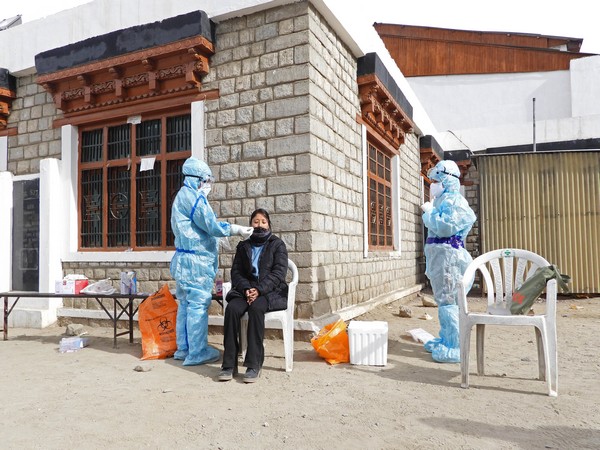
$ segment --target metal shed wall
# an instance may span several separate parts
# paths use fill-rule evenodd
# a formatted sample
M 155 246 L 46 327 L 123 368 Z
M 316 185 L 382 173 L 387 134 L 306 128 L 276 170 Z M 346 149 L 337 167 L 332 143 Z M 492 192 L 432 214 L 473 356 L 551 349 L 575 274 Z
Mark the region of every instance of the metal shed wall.
M 575 293 L 600 293 L 600 151 L 562 152 L 490 155 L 477 156 L 477 163 L 480 176 L 480 202 L 481 252 L 507 247 L 527 249 L 541 255 L 562 272 L 572 277 L 571 289 Z

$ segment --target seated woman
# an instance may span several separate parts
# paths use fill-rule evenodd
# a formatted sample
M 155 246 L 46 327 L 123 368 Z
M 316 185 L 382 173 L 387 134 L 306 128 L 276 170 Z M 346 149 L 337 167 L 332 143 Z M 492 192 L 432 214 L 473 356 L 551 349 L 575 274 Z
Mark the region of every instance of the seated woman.
M 237 247 L 231 270 L 231 278 L 232 288 L 226 296 L 227 306 L 224 319 L 224 347 L 222 368 L 218 375 L 219 381 L 230 381 L 237 372 L 237 361 L 240 348 L 240 322 L 243 315 L 248 312 L 247 350 L 243 365 L 248 368 L 242 380 L 247 383 L 257 382 L 264 360 L 264 348 L 263 344 L 265 324 L 265 313 L 269 311 L 282 310 L 287 308 L 288 287 L 285 279 L 288 267 L 288 256 L 285 244 L 281 239 L 271 233 L 271 223 L 268 212 L 263 209 L 257 209 L 251 214 L 250 223 L 254 230 L 250 238 L 240 242 Z

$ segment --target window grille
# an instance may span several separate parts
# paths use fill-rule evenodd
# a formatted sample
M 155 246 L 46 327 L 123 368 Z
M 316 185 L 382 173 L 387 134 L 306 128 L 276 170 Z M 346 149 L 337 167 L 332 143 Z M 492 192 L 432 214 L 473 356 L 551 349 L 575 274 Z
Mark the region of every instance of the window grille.
M 80 248 L 89 250 L 158 249 L 173 248 L 174 240 L 170 224 L 172 202 L 183 182 L 182 165 L 191 154 L 191 117 L 189 113 L 148 119 L 138 124 L 107 124 L 99 128 L 81 128 L 80 141 L 80 191 L 79 198 Z M 140 171 L 141 158 L 151 156 L 156 159 L 151 170 Z
M 370 248 L 375 249 L 393 250 L 392 194 L 391 157 L 379 149 L 369 142 L 368 145 L 368 181 L 369 187 L 368 194 L 369 216 L 369 240 Z

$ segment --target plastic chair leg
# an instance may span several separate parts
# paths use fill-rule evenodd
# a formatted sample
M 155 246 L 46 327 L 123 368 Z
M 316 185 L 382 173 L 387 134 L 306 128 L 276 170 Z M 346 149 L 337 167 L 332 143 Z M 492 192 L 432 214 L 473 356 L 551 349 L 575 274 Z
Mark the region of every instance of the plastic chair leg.
M 294 335 L 293 324 L 290 326 L 287 319 L 282 322 L 282 334 L 284 346 L 285 362 L 286 372 L 291 372 L 293 369 L 293 355 Z
M 461 387 L 465 389 L 469 387 L 469 365 L 470 343 L 471 327 L 467 326 L 462 328 L 460 335 L 461 373 Z
M 245 358 L 247 347 L 247 339 L 248 321 L 247 314 L 245 314 L 242 318 L 240 322 L 240 345 L 242 361 Z
M 543 381 L 547 380 L 546 353 L 547 351 L 544 341 L 543 331 L 537 327 L 534 327 L 536 336 L 537 351 L 538 355 L 539 377 L 540 380 Z
M 547 343 L 546 341 L 548 356 L 548 372 L 547 377 L 551 384 L 549 391 L 549 396 L 557 396 L 558 390 L 558 368 L 557 357 L 558 359 L 557 350 L 557 337 L 555 323 L 548 323 L 547 326 Z
M 476 341 L 477 367 L 477 371 L 478 375 L 484 375 L 485 371 L 484 367 L 485 355 L 484 345 L 485 335 L 485 324 L 476 324 Z

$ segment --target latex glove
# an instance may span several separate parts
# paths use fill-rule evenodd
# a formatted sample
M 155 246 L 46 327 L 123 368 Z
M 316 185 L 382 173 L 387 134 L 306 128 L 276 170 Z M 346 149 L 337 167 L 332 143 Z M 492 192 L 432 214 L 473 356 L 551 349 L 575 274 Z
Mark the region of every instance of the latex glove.
M 231 224 L 231 234 L 234 235 L 239 235 L 243 237 L 244 239 L 248 239 L 253 233 L 253 227 L 246 227 L 240 226 L 236 224 Z
M 421 206 L 422 211 L 425 213 L 430 212 L 433 208 L 433 204 L 429 201 L 427 202 L 426 202 L 422 205 Z

